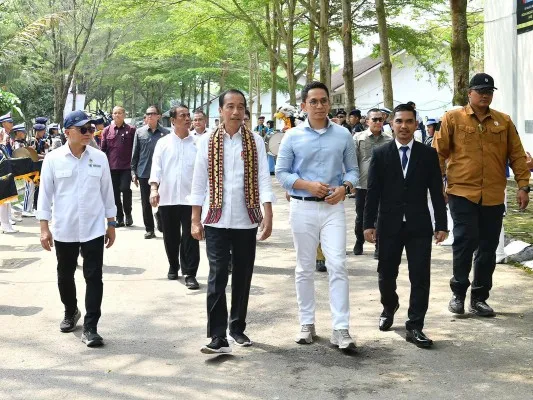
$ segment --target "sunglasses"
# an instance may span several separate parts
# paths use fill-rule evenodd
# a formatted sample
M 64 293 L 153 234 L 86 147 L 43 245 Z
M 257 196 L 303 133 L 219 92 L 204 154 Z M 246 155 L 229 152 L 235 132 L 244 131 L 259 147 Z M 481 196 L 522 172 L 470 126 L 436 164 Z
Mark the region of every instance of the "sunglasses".
M 381 117 L 377 117 L 375 118 L 371 118 L 372 122 L 376 123 L 379 122 L 383 122 L 384 119 Z
M 154 116 L 159 114 L 155 112 L 148 112 L 144 114 L 146 115 L 144 116 Z
M 80 133 L 84 135 L 88 133 L 94 133 L 95 129 L 92 127 L 80 126 L 82 127 L 76 127 L 80 132 Z
M 485 89 L 475 89 L 476 92 L 481 95 L 492 95 L 494 94 L 494 90 L 489 88 Z

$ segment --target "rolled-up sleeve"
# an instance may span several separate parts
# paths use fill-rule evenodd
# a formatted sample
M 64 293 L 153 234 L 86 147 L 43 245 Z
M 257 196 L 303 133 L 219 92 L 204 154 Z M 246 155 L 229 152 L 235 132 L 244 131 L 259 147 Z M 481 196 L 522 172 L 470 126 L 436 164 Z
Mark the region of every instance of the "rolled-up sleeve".
M 54 181 L 53 164 L 50 160 L 50 158 L 45 158 L 42 167 L 40 175 L 40 180 L 38 201 L 37 208 L 37 219 L 50 221 L 52 218 L 52 204 L 54 189 Z
M 354 141 L 348 134 L 346 142 L 346 147 L 343 154 L 343 162 L 345 170 L 344 181 L 350 182 L 354 187 L 357 185 L 359 178 L 359 169 Z
M 296 173 L 291 172 L 294 160 L 294 152 L 292 146 L 291 134 L 289 130 L 284 136 L 281 142 L 276 162 L 275 173 L 277 179 L 285 190 L 290 191 L 294 184 L 301 177 Z
M 258 179 L 259 189 L 260 203 L 263 204 L 268 202 L 275 203 L 276 198 L 274 194 L 272 189 L 272 185 L 266 152 L 265 145 L 263 140 L 258 134 L 254 134 L 254 139 L 255 139 L 258 157 Z
M 150 174 L 149 183 L 155 183 L 160 184 L 162 167 L 162 161 L 161 157 L 163 145 L 162 144 L 163 140 L 159 140 L 155 147 L 152 160 L 151 172 Z
M 115 202 L 113 190 L 109 164 L 106 158 L 102 162 L 103 166 L 103 170 L 100 189 L 105 211 L 105 218 L 112 218 L 116 217 L 117 213 L 117 208 Z
M 203 206 L 205 199 L 208 180 L 208 144 L 210 135 L 206 137 L 203 137 L 197 141 L 197 151 L 194 168 L 191 190 L 191 194 L 189 196 L 189 202 L 191 206 Z

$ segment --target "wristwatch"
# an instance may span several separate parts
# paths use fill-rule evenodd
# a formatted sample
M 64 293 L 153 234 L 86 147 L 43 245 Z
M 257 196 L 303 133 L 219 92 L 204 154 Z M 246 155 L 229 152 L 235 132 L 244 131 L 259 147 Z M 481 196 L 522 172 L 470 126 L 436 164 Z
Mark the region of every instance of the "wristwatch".
M 528 185 L 526 186 L 520 187 L 519 190 L 522 190 L 526 192 L 526 193 L 530 193 L 531 189 L 532 188 Z
M 107 224 L 108 227 L 112 227 L 116 228 L 117 226 L 117 222 L 115 221 L 108 221 Z
M 345 187 L 345 193 L 346 195 L 350 194 L 351 190 L 350 186 L 346 184 L 342 185 Z

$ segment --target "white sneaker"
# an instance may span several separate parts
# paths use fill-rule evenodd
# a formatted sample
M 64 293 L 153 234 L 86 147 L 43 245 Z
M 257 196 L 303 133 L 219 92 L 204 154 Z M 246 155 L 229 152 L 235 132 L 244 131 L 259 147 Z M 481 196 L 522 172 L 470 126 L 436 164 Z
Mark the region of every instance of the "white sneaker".
M 2 233 L 7 234 L 13 234 L 18 232 L 19 231 L 13 228 L 2 228 Z
M 33 212 L 22 211 L 22 217 L 35 217 L 35 213 L 32 211 Z
M 338 330 L 333 330 L 332 335 L 330 341 L 331 344 L 338 346 L 339 349 L 355 349 L 356 347 L 355 341 L 351 337 L 349 333 L 348 329 L 340 329 Z
M 20 216 L 13 212 L 11 216 L 11 220 L 15 221 L 16 222 L 21 222 L 22 220 L 22 218 Z
M 313 337 L 316 337 L 315 325 L 313 324 L 303 324 L 305 325 L 301 325 L 301 329 L 300 331 L 295 339 L 296 343 L 301 344 L 309 344 L 313 342 Z
M 10 224 L 12 225 L 16 225 L 16 221 L 15 220 L 11 220 L 10 218 Z

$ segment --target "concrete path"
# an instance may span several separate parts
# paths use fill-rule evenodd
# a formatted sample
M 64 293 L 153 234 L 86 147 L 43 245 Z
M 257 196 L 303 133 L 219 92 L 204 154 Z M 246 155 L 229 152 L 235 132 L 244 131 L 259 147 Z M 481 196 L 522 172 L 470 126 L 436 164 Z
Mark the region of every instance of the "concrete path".
M 459 319 L 448 312 L 451 248 L 434 247 L 431 297 L 425 332 L 436 342 L 432 350 L 422 350 L 405 341 L 404 330 L 409 292 L 406 264 L 402 264 L 398 281 L 401 306 L 392 331 L 384 333 L 376 329 L 381 308 L 377 285 L 376 262 L 372 257 L 372 247 L 365 244 L 365 255 L 356 257 L 352 255 L 354 207 L 353 200 L 348 201 L 348 260 L 351 300 L 351 331 L 359 347 L 353 355 L 344 354 L 329 345 L 331 322 L 328 303 L 327 275 L 316 275 L 318 341 L 311 345 L 298 345 L 292 340 L 298 328 L 294 281 L 295 258 L 288 220 L 288 205 L 279 186 L 275 183 L 278 199 L 275 209 L 274 237 L 258 245 L 255 273 L 252 284 L 247 332 L 255 343 L 251 348 L 236 348 L 231 355 L 214 357 L 201 354 L 199 350 L 206 342 L 205 286 L 208 270 L 204 244 L 202 244 L 199 277 L 202 289 L 193 293 L 184 287 L 183 282 L 166 280 L 167 264 L 161 234 L 154 240 L 144 240 L 139 195 L 134 191 L 134 228 L 118 228 L 116 245 L 105 252 L 103 315 L 98 329 L 107 342 L 104 348 L 91 349 L 80 343 L 81 328 L 70 334 L 61 334 L 58 326 L 63 314 L 56 283 L 55 254 L 43 251 L 39 245 L 37 221 L 26 219 L 16 226 L 21 232 L 16 235 L 0 235 L 0 399 L 420 399 L 533 399 L 533 277 L 518 269 L 504 265 L 498 265 L 490 303 L 499 314 L 495 319 L 483 319 L 467 315 Z M 83 313 L 84 283 L 80 269 L 76 274 L 80 309 Z

